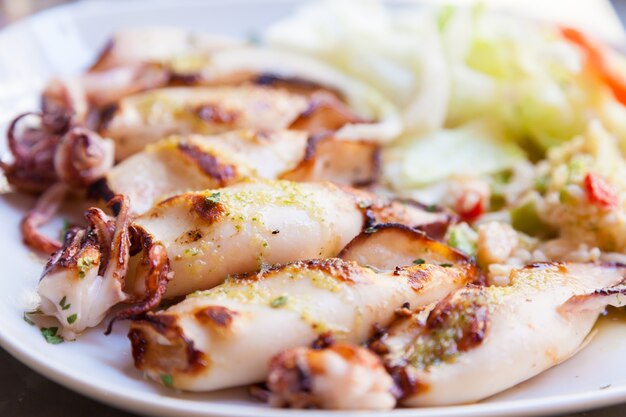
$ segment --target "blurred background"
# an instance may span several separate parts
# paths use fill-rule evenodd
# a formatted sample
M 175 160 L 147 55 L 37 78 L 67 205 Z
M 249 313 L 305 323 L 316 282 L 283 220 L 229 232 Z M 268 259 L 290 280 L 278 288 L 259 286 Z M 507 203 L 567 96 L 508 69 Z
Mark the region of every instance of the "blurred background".
M 0 26 L 4 26 L 11 22 L 29 15 L 39 10 L 61 4 L 72 2 L 76 0 L 0 0 Z
M 70 3 L 80 0 L 0 0 L 0 27 L 40 10 L 61 4 Z M 514 2 L 524 4 L 529 7 L 536 7 L 538 6 L 546 8 L 550 7 L 550 3 L 564 3 L 551 0 L 527 0 L 523 1 L 511 0 L 500 0 L 501 3 Z M 623 23 L 626 16 L 626 0 L 609 0 L 617 11 Z M 576 9 L 580 7 L 579 0 L 568 2 L 568 8 Z M 607 0 L 591 0 L 591 2 L 596 2 L 602 4 L 607 2 Z M 124 1 L 122 0 L 108 0 L 111 1 Z M 584 3 L 590 3 L 590 1 L 584 1 Z M 447 1 L 441 0 L 442 4 Z M 564 14 L 569 11 L 563 10 Z M 81 0 L 85 2 L 90 0 Z

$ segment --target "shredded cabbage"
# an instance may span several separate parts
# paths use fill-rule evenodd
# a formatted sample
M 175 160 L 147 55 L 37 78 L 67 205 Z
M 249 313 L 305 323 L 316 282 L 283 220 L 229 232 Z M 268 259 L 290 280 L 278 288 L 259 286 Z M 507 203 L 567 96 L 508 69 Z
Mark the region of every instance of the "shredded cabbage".
M 495 173 L 514 166 L 517 162 L 525 160 L 525 154 L 514 142 L 507 138 L 506 132 L 497 126 L 485 120 L 479 120 L 454 129 L 443 129 L 417 139 L 406 138 L 397 145 L 384 150 L 383 161 L 385 179 L 397 189 L 426 186 L 456 176 L 478 177 L 485 174 Z
M 378 0 L 323 0 L 304 7 L 296 14 L 272 26 L 263 37 L 271 47 L 306 54 L 331 66 L 347 76 L 369 86 L 397 110 L 402 130 L 393 143 L 383 150 L 383 166 L 385 183 L 397 193 L 414 196 L 429 195 L 436 202 L 445 202 L 446 182 L 452 177 L 482 178 L 489 183 L 497 172 L 545 159 L 551 149 L 560 147 L 588 131 L 592 121 L 599 120 L 618 140 L 622 152 L 626 152 L 626 107 L 618 102 L 602 76 L 589 69 L 585 50 L 564 37 L 556 26 L 494 13 L 481 6 L 471 8 L 446 6 L 434 10 L 403 3 L 387 7 Z M 513 197 L 510 193 L 503 197 L 498 209 L 510 210 Z M 618 68 L 626 75 L 626 60 L 612 56 Z M 522 195 L 527 183 L 511 184 L 516 196 Z
M 332 65 L 347 74 L 373 87 L 402 110 L 406 130 L 426 132 L 441 128 L 445 119 L 449 94 L 448 66 L 440 42 L 440 37 L 436 20 L 414 8 L 401 12 L 390 11 L 379 2 L 371 0 L 357 1 L 337 1 L 327 0 L 308 5 L 292 16 L 272 26 L 265 35 L 265 41 L 273 47 L 304 52 Z

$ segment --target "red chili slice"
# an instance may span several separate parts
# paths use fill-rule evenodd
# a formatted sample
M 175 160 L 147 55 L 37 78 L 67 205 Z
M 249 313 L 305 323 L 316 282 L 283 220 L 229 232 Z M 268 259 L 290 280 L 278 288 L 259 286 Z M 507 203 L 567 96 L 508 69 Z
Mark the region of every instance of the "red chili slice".
M 607 54 L 608 48 L 579 30 L 569 27 L 561 27 L 560 30 L 562 36 L 571 43 L 576 45 L 585 53 L 587 68 L 596 73 L 611 90 L 617 100 L 621 103 L 626 105 L 626 79 L 610 60 L 611 57 Z
M 469 222 L 475 220 L 479 217 L 484 213 L 484 205 L 483 200 L 479 194 L 475 193 L 469 192 L 464 194 L 457 200 L 455 208 L 461 219 L 461 220 Z M 474 197 L 475 201 L 467 201 L 470 196 Z
M 584 185 L 588 200 L 592 203 L 603 208 L 613 208 L 618 207 L 619 201 L 619 195 L 615 189 L 607 180 L 600 176 L 592 173 L 587 173 L 584 179 Z

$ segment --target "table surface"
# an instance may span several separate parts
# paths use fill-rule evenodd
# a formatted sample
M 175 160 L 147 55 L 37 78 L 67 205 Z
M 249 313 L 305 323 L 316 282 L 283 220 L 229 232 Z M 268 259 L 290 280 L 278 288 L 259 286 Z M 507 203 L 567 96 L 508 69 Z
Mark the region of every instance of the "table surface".
M 13 358 L 6 352 L 0 348 L 0 417 L 59 417 L 78 416 L 101 417 L 138 417 L 137 415 L 123 412 L 94 401 L 67 389 L 41 376 Z M 621 417 L 626 416 L 626 404 L 575 414 L 568 414 L 567 417 Z M 626 20 L 626 0 L 611 0 L 622 22 Z

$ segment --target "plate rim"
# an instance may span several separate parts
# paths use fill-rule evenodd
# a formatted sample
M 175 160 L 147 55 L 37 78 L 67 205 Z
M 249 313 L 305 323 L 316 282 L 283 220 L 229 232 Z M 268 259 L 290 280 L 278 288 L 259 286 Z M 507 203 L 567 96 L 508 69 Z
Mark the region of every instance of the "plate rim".
M 200 403 L 193 400 L 176 398 L 156 393 L 146 393 L 142 396 L 134 396 L 135 391 L 127 392 L 101 380 L 94 381 L 75 370 L 70 371 L 47 361 L 38 354 L 35 348 L 12 336 L 0 325 L 0 347 L 27 367 L 68 389 L 106 405 L 144 415 L 175 416 L 182 412 L 191 417 L 224 416 L 250 417 L 254 416 L 283 417 L 304 414 L 311 416 L 344 415 L 379 417 L 382 413 L 373 411 L 299 410 L 268 408 L 254 403 L 246 404 L 234 404 L 212 403 L 210 409 L 206 409 L 207 403 Z M 445 417 L 469 417 L 530 416 L 584 411 L 626 402 L 626 383 L 608 388 L 528 399 L 506 400 L 487 403 L 475 403 L 463 405 L 411 408 L 397 408 L 384 414 L 402 417 L 414 416 Z M 59 13 L 67 13 L 85 16 L 97 14 L 105 6 L 108 12 L 133 9 L 182 7 L 189 8 L 219 4 L 220 0 L 129 0 L 123 2 L 109 2 L 102 0 L 59 5 L 37 12 L 26 18 L 8 25 L 0 31 L 0 37 L 7 32 L 26 28 L 38 19 L 50 18 Z M 295 4 L 303 2 L 299 0 L 259 0 L 271 3 Z M 228 0 L 243 4 L 256 0 Z

